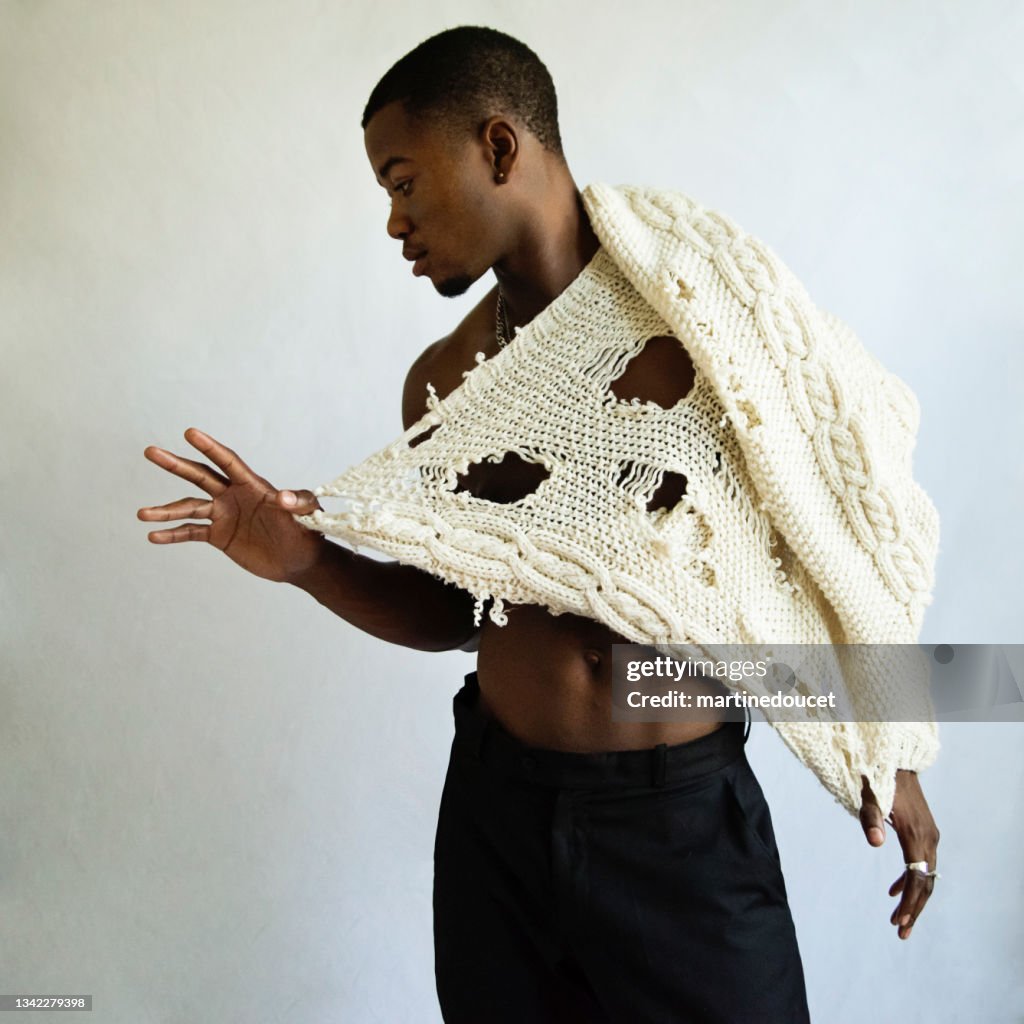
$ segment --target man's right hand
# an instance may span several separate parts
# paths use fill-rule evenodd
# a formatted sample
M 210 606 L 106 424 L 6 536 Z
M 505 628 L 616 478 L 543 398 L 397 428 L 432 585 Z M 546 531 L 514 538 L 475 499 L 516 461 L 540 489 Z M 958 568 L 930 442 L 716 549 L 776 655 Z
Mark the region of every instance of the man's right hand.
M 322 507 L 310 491 L 284 491 L 275 489 L 268 481 L 254 473 L 235 452 L 193 427 L 185 431 L 185 439 L 223 471 L 223 475 L 203 464 L 150 445 L 143 453 L 150 461 L 206 491 L 210 498 L 187 497 L 164 505 L 138 509 L 138 519 L 149 522 L 165 522 L 175 519 L 210 519 L 209 523 L 187 523 L 147 534 L 150 541 L 159 544 L 193 541 L 207 542 L 225 552 L 232 560 L 256 576 L 276 582 L 291 582 L 318 562 L 326 542 L 324 535 L 303 526 L 294 519 L 292 514 L 306 514 Z

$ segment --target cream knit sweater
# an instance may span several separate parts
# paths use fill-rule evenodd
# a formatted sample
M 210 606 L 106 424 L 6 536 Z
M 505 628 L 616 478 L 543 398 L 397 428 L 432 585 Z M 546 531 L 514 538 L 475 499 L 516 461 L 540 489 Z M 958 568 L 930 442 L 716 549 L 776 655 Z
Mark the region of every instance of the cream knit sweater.
M 911 455 L 919 417 L 915 395 L 866 351 L 849 328 L 813 304 L 796 278 L 763 243 L 680 192 L 592 184 L 582 195 L 602 247 L 573 282 L 490 361 L 479 352 L 476 367 L 443 401 L 431 391 L 426 415 L 396 441 L 314 493 L 344 499 L 345 508 L 295 517 L 305 525 L 420 567 L 476 595 L 478 618 L 488 597 L 494 622 L 504 624 L 504 602 L 541 604 L 557 615 L 568 611 L 594 618 L 632 640 L 664 646 L 796 643 L 915 644 L 930 593 L 938 539 L 938 513 L 911 475 Z M 933 762 L 940 744 L 927 689 L 866 670 L 863 658 L 845 680 L 846 721 L 769 719 L 786 744 L 851 814 L 861 806 L 861 774 L 867 777 L 885 815 L 891 810 L 896 768 L 923 769 Z M 670 408 L 618 400 L 609 387 L 652 335 L 679 337 L 693 361 L 697 377 L 690 393 Z M 507 452 L 543 466 L 548 473 L 533 492 L 508 505 L 476 498 L 458 485 L 471 462 L 500 460 Z M 686 494 L 673 508 L 648 511 L 647 502 L 666 472 L 686 476 Z

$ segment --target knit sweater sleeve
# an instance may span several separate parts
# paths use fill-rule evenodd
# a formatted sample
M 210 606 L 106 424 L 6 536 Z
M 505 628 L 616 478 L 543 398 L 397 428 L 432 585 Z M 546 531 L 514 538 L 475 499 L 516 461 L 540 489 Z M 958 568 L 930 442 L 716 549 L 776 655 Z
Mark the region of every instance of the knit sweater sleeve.
M 817 590 L 813 604 L 834 643 L 916 646 L 925 606 L 930 602 L 938 543 L 938 512 L 913 477 L 911 459 L 919 417 L 919 406 L 910 388 L 870 353 L 847 324 L 816 305 L 795 275 L 769 246 L 723 214 L 678 191 L 593 184 L 584 194 L 595 229 L 638 289 L 676 330 L 700 370 L 715 383 L 764 509 Z M 862 777 L 867 779 L 884 812 L 890 812 L 898 769 L 920 770 L 933 762 L 938 750 L 938 733 L 926 684 L 892 679 L 884 668 L 846 681 L 854 711 L 846 720 L 772 722 L 786 743 L 851 814 L 860 809 Z M 755 636 L 775 634 L 756 604 L 743 609 Z
M 818 778 L 827 791 L 853 816 L 857 816 L 863 803 L 861 778 L 866 778 L 884 816 L 890 815 L 894 799 L 897 769 L 921 772 L 934 762 L 940 747 L 936 721 L 923 722 L 852 723 L 848 722 L 774 722 L 776 732 L 786 745 Z

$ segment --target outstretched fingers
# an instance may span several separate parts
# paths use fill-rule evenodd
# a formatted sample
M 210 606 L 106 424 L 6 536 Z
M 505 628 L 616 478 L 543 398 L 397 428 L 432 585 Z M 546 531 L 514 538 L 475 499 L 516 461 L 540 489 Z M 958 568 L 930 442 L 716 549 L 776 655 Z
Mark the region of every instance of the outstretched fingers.
M 262 479 L 231 449 L 196 428 L 188 428 L 185 432 L 185 439 L 200 451 L 224 472 L 231 483 L 263 483 Z
M 192 541 L 209 542 L 210 528 L 209 524 L 202 524 L 188 523 L 169 529 L 150 532 L 147 536 L 152 543 L 159 544 L 165 544 Z
M 164 505 L 139 509 L 137 515 L 140 520 L 164 522 L 174 519 L 211 518 L 214 502 L 206 499 L 189 497 L 177 500 Z
M 162 468 L 201 488 L 214 497 L 230 487 L 230 481 L 204 464 L 174 454 L 156 446 L 148 446 L 144 451 L 144 456 Z
M 199 498 L 184 498 L 166 505 L 139 509 L 137 516 L 144 521 L 167 521 L 172 519 L 195 518 L 206 518 L 212 516 L 213 501 Z M 152 531 L 147 536 L 150 542 L 157 544 L 164 544 L 191 541 L 208 542 L 210 535 L 210 528 L 209 524 L 186 523 L 170 529 Z

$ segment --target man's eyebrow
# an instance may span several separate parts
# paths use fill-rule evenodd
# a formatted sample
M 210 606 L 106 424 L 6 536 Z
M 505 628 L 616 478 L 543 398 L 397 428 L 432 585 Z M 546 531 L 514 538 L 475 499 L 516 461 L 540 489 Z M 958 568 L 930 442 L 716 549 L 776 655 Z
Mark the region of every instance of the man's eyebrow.
M 392 156 L 385 161 L 378 169 L 378 175 L 381 179 L 386 176 L 388 172 L 395 164 L 405 162 L 411 162 L 411 158 L 400 156 Z

